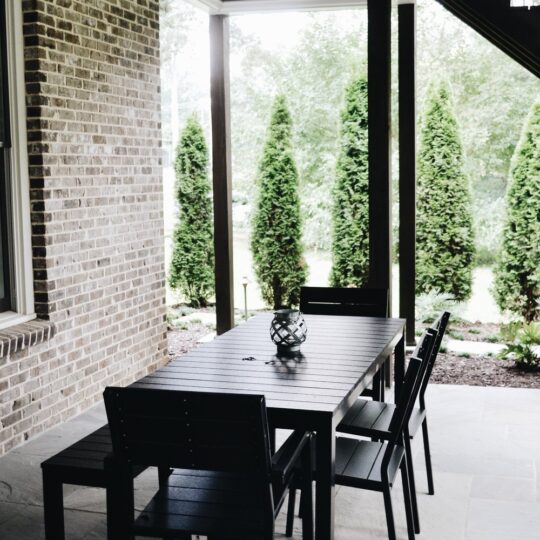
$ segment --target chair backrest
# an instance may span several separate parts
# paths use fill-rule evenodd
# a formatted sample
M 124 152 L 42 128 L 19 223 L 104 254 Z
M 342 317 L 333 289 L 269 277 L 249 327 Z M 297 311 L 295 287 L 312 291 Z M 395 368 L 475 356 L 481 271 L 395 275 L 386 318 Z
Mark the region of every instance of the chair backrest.
M 302 287 L 300 297 L 300 311 L 306 314 L 331 315 L 367 316 L 378 317 L 387 317 L 389 312 L 388 299 L 388 289 L 344 288 L 320 287 Z
M 441 346 L 442 340 L 445 334 L 451 313 L 444 311 L 439 317 L 432 328 L 437 333 L 434 342 L 426 372 L 423 379 L 420 391 L 420 403 L 421 407 L 425 407 L 425 393 Z
M 120 461 L 135 466 L 161 466 L 175 468 L 245 473 L 262 483 L 269 482 L 271 470 L 268 422 L 264 396 L 172 391 L 168 390 L 107 387 L 104 396 L 115 458 Z
M 427 329 L 424 333 L 415 350 L 409 362 L 409 365 L 399 395 L 396 408 L 390 423 L 389 429 L 391 433 L 389 445 L 390 455 L 392 448 L 402 439 L 404 428 L 407 426 L 423 380 L 431 357 L 432 350 L 437 334 L 433 329 Z

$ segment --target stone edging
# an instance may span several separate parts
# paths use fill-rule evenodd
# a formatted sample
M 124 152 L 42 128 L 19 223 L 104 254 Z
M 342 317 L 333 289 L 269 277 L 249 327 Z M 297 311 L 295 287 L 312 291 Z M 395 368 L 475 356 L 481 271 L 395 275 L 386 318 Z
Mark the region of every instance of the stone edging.
M 0 330 L 0 358 L 6 357 L 13 354 L 21 351 L 29 347 L 40 344 L 52 338 L 55 333 L 55 327 L 53 323 L 45 320 L 36 319 L 22 324 L 15 325 L 5 329 Z

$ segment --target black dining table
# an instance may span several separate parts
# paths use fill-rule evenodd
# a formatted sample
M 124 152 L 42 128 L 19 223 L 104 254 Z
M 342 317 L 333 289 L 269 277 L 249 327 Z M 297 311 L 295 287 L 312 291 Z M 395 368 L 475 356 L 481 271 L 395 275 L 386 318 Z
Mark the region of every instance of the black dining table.
M 133 384 L 132 387 L 265 395 L 269 421 L 271 428 L 294 429 L 316 432 L 316 467 L 317 473 L 315 519 L 315 536 L 317 540 L 332 540 L 334 536 L 334 514 L 335 484 L 334 480 L 336 428 L 349 408 L 368 385 L 390 355 L 395 354 L 395 381 L 397 394 L 403 379 L 405 358 L 405 319 L 344 316 L 304 315 L 307 326 L 307 338 L 301 349 L 301 355 L 292 359 L 278 357 L 269 333 L 272 314 L 263 312 L 207 343 L 201 345 Z

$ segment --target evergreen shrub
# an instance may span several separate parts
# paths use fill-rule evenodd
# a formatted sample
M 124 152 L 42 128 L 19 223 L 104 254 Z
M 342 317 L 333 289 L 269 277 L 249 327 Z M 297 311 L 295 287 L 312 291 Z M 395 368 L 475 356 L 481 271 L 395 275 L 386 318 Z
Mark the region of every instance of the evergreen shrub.
M 214 258 L 211 189 L 208 173 L 208 151 L 202 127 L 195 117 L 191 117 L 182 132 L 176 151 L 175 163 L 176 183 L 176 195 L 179 208 L 178 222 L 173 233 L 173 251 L 169 277 L 169 283 L 171 288 L 180 290 L 192 307 L 206 307 L 209 299 L 214 293 Z
M 507 200 L 507 219 L 503 234 L 503 244 L 496 270 L 495 291 L 496 300 L 501 309 L 509 311 L 521 316 L 529 323 L 539 317 L 540 284 L 540 99 L 533 107 L 523 129 L 520 141 L 516 148 L 511 167 Z
M 342 113 L 341 148 L 337 164 L 336 179 L 333 191 L 332 232 L 332 268 L 330 280 L 333 287 L 362 286 L 367 281 L 369 273 L 369 205 L 368 182 L 369 178 L 368 163 L 368 109 L 367 80 L 363 77 L 354 81 L 346 90 L 346 104 Z
M 434 291 L 443 294 L 449 294 L 460 302 L 470 297 L 472 284 L 472 271 L 475 252 L 470 193 L 468 180 L 463 171 L 463 152 L 458 133 L 458 126 L 452 108 L 448 89 L 443 84 L 436 90 L 432 89 L 427 104 L 421 135 L 418 163 L 417 240 L 417 279 L 416 283 L 417 295 Z
M 251 243 L 256 275 L 264 301 L 275 309 L 285 306 L 293 306 L 299 303 L 300 287 L 306 282 L 307 270 L 303 255 L 301 219 L 298 191 L 298 176 L 293 154 L 291 138 L 292 134 L 292 122 L 284 96 L 278 96 L 274 102 L 268 134 L 259 168 L 257 183 L 258 189 L 258 198 L 254 219 Z

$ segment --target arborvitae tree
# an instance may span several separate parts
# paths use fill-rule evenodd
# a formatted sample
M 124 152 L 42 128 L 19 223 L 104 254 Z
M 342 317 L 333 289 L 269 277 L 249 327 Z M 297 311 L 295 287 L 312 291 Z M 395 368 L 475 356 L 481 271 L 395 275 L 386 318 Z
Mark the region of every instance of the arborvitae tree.
M 437 91 L 433 90 L 429 96 L 422 130 L 418 164 L 417 241 L 417 278 L 416 287 L 419 294 L 435 291 L 452 295 L 458 301 L 467 299 L 471 295 L 473 262 L 475 251 L 471 207 L 471 197 L 467 178 L 463 171 L 463 150 L 459 139 L 457 122 L 453 113 L 448 90 L 442 85 Z
M 291 119 L 284 96 L 278 96 L 274 103 L 268 135 L 258 173 L 258 200 L 255 214 L 251 245 L 254 259 L 255 270 L 263 299 L 276 309 L 285 305 L 290 306 L 299 303 L 300 287 L 305 283 L 307 275 L 306 267 L 302 254 L 300 207 L 298 193 L 298 175 L 293 156 L 291 140 Z
M 214 260 L 212 222 L 212 205 L 210 195 L 210 184 L 208 176 L 208 152 L 203 130 L 196 118 L 191 117 L 182 132 L 176 151 L 175 165 L 176 181 L 176 195 L 179 207 L 179 219 L 174 231 L 174 242 L 169 281 L 171 287 L 179 290 L 186 296 L 193 307 L 205 307 L 214 292 Z
M 333 263 L 330 280 L 333 287 L 362 286 L 368 278 L 369 268 L 369 222 L 368 169 L 368 106 L 367 81 L 363 77 L 351 83 L 346 92 L 346 106 L 342 113 L 341 148 L 337 164 L 337 171 L 333 194 L 333 226 L 332 255 Z
M 507 219 L 504 232 L 502 249 L 496 271 L 495 293 L 498 305 L 502 308 L 523 316 L 526 321 L 532 321 L 538 318 L 540 311 L 539 307 L 540 293 L 540 99 L 533 107 L 523 129 L 521 139 L 516 148 L 511 168 L 507 198 Z

